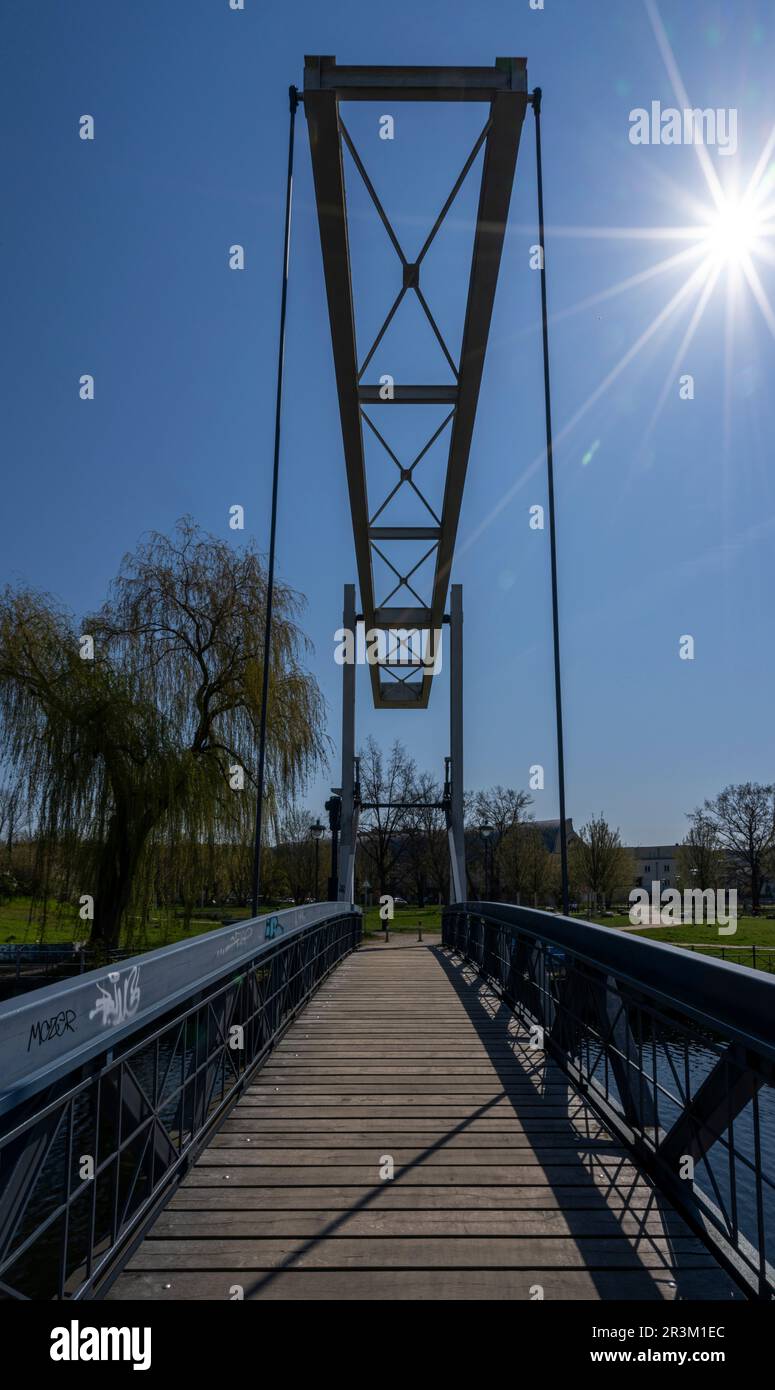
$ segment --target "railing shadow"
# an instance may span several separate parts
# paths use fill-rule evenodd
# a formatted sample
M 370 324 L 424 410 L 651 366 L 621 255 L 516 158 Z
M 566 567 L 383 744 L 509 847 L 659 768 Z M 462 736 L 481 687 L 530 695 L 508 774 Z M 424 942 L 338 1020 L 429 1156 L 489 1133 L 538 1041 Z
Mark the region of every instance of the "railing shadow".
M 613 1237 L 632 1248 L 635 1263 L 626 1267 L 629 1298 L 681 1297 L 684 1288 L 696 1281 L 698 1269 L 681 1268 L 673 1242 L 674 1212 L 611 1137 L 598 1137 L 599 1123 L 556 1064 L 541 1054 L 540 1060 L 525 1047 L 526 1032 L 518 1033 L 514 1014 L 470 966 L 441 946 L 428 948 L 461 1001 L 503 1089 L 480 1105 L 398 1170 L 389 1187 L 395 1192 L 407 1175 L 424 1165 L 479 1119 L 490 1117 L 505 1099 L 520 1122 L 561 1212 L 565 1188 L 575 1189 L 571 1210 L 591 1212 L 602 1219 L 594 1233 L 597 1240 Z M 386 1185 L 382 1183 L 365 1191 L 314 1235 L 300 1240 L 281 1262 L 244 1286 L 244 1298 L 258 1298 L 282 1273 L 299 1267 L 299 1261 L 325 1241 L 338 1234 L 354 1215 L 378 1204 Z M 567 1125 L 552 1131 L 539 1131 L 524 1120 L 533 1119 L 536 1100 L 545 1097 L 550 1108 L 547 1087 L 562 1086 L 567 1096 Z M 587 1264 L 583 1241 L 567 1231 L 563 1238 L 573 1240 L 584 1262 L 583 1267 L 597 1289 L 610 1288 L 612 1265 L 598 1268 Z M 530 1099 L 530 1117 L 524 1098 L 513 1090 L 513 1067 L 536 1088 Z M 654 1268 L 636 1262 L 645 1248 L 653 1252 Z M 561 1178 L 556 1176 L 558 1145 L 564 1150 Z M 658 1232 L 652 1230 L 655 1215 L 662 1218 Z M 601 1154 L 610 1156 L 605 1166 L 595 1161 Z M 508 1072 L 504 1060 L 504 1047 L 509 1050 Z M 491 1033 L 492 1025 L 501 1025 L 501 1032 Z
M 576 1126 L 572 1105 L 577 1102 L 587 1124 L 595 1118 L 583 1096 L 548 1053 L 525 1045 L 531 1032 L 472 964 L 448 948 L 440 947 L 435 953 L 458 997 L 471 1009 L 474 1001 L 480 1012 L 480 1023 L 501 1024 L 500 1035 L 476 1030 L 509 1100 L 515 1117 L 522 1120 L 527 1107 L 521 1094 L 510 1092 L 512 1077 L 505 1073 L 502 1054 L 505 1045 L 511 1054 L 510 1066 L 518 1066 L 523 1077 L 536 1087 L 529 1106 L 555 1086 L 567 1093 L 568 1120 L 564 1129 L 545 1132 L 530 1131 L 530 1143 L 562 1210 L 562 1189 L 571 1186 L 584 1200 L 583 1209 L 602 1216 L 607 1229 L 600 1231 L 630 1244 L 637 1259 L 637 1247 L 650 1248 L 660 1263 L 652 1270 L 643 1265 L 636 1271 L 631 1298 L 654 1298 L 656 1272 L 670 1273 L 675 1298 L 681 1298 L 684 1286 L 694 1282 L 695 1270 L 680 1267 L 670 1228 L 674 1210 L 612 1136 L 586 1140 Z M 556 1141 L 561 1140 L 569 1161 L 562 1163 L 562 1181 L 549 1176 L 557 1168 Z M 647 1230 L 648 1218 L 657 1213 L 665 1220 L 659 1235 Z M 651 1196 L 645 1207 L 634 1207 L 632 1198 L 646 1186 Z M 585 1265 L 586 1271 L 597 1287 L 604 1272 L 610 1281 L 610 1267 L 605 1271 Z M 621 1219 L 627 1215 L 638 1224 L 636 1230 L 627 1232 Z M 595 1155 L 610 1155 L 606 1165 L 595 1163 Z M 613 1210 L 610 1201 L 622 1201 L 621 1210 Z M 574 1239 L 582 1256 L 585 1248 L 569 1233 L 567 1239 Z M 684 1226 L 685 1237 L 693 1236 Z M 581 1209 L 577 1200 L 572 1209 Z

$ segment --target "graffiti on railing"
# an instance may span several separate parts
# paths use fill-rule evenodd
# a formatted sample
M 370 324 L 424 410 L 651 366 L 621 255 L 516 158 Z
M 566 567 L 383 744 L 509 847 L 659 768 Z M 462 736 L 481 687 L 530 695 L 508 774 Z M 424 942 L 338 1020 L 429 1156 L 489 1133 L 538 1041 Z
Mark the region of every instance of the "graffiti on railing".
M 120 971 L 109 972 L 107 979 L 110 987 L 105 988 L 101 982 L 97 984 L 98 994 L 94 1007 L 89 1014 L 90 1021 L 100 1015 L 103 1026 L 109 1025 L 114 1027 L 133 1018 L 138 1011 L 141 995 L 139 983 L 139 966 L 132 966 L 122 981 Z
M 250 941 L 253 935 L 253 926 L 245 928 L 240 928 L 233 932 L 226 943 L 216 951 L 216 958 L 222 958 L 228 955 L 238 948 L 246 947 Z
M 63 1009 L 51 1017 L 36 1021 L 31 1026 L 28 1038 L 27 1051 L 29 1052 L 34 1041 L 40 1046 L 56 1038 L 62 1037 L 66 1033 L 75 1031 L 75 1022 L 76 1014 L 73 1009 Z

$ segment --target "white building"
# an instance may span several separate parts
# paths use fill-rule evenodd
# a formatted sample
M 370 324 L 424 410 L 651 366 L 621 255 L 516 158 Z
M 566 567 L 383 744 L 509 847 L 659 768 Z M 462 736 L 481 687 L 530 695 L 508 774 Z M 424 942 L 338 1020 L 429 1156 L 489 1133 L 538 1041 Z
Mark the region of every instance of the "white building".
M 673 888 L 677 886 L 677 854 L 681 846 L 675 844 L 663 846 L 644 846 L 626 847 L 633 859 L 633 887 L 643 887 L 650 892 L 653 881 L 659 881 L 662 888 Z

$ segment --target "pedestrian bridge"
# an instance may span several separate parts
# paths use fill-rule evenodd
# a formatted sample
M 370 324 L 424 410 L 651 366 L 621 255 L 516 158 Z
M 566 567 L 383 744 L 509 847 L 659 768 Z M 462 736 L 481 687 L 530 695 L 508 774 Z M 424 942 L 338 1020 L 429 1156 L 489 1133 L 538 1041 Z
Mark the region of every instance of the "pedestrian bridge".
M 0 1283 L 6 1298 L 215 1299 L 771 1299 L 774 1142 L 771 1021 L 775 982 L 771 976 L 551 914 L 489 903 L 447 908 L 441 940 L 362 940 L 361 914 L 341 904 L 320 904 L 229 927 L 0 1005 L 0 1047 L 4 1062 L 0 1131 Z

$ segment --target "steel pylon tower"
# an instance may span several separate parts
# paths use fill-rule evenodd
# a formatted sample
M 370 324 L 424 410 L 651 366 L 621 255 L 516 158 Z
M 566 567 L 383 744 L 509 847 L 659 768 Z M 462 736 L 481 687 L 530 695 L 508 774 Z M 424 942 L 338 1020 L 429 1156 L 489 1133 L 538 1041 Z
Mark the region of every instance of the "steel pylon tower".
M 423 658 L 397 674 L 388 639 L 387 658 L 369 662 L 375 708 L 427 708 L 435 668 L 436 644 L 446 621 L 450 628 L 450 749 L 443 798 L 450 843 L 450 891 L 453 902 L 466 897 L 463 813 L 463 611 L 461 586 L 453 586 L 450 614 L 445 613 L 461 506 L 522 127 L 529 101 L 525 58 L 499 58 L 493 67 L 340 67 L 332 56 L 306 57 L 303 102 L 308 125 L 360 595 L 360 615 L 356 611 L 354 586 L 345 586 L 344 625 L 350 631 L 360 617 L 368 632 L 423 634 Z M 351 101 L 418 102 L 478 102 L 486 107 L 480 132 L 415 260 L 408 259 L 345 124 L 340 105 Z M 395 296 L 376 337 L 362 351 L 356 341 L 343 151 L 349 153 L 396 253 Z M 454 360 L 423 291 L 423 262 L 478 155 L 482 154 L 481 173 L 462 338 L 458 360 Z M 452 373 L 453 384 L 400 382 L 387 391 L 368 379 L 368 369 L 404 298 L 414 294 Z M 343 668 L 342 772 L 338 896 L 352 899 L 359 802 L 355 748 L 355 671 Z M 445 407 L 443 420 L 414 460 L 399 459 L 384 437 L 381 411 L 431 405 Z M 369 498 L 367 489 L 364 430 L 375 436 L 399 471 L 396 485 L 386 500 Z M 441 512 L 437 513 L 424 496 L 414 470 L 439 439 L 448 443 Z M 381 518 L 389 500 L 404 487 L 415 503 L 416 525 L 389 526 Z M 386 596 L 376 591 L 374 555 L 391 569 L 394 582 Z M 417 593 L 415 571 L 433 556 L 433 579 L 427 595 Z M 420 541 L 425 548 L 422 560 L 412 565 L 406 550 Z M 390 603 L 403 588 L 416 602 L 401 606 Z M 387 543 L 393 546 L 392 558 L 384 554 Z
M 332 57 L 305 58 L 304 109 L 308 123 L 363 620 L 368 630 L 439 632 L 442 627 L 463 492 L 520 137 L 528 100 L 526 62 L 519 58 L 499 58 L 493 68 L 343 67 Z M 408 261 L 342 117 L 341 102 L 382 101 L 397 102 L 477 102 L 487 105 L 483 126 L 415 261 Z M 347 148 L 396 252 L 395 298 L 373 342 L 360 352 L 356 340 L 343 155 Z M 454 361 L 423 292 L 423 262 L 479 152 L 483 159 L 460 357 Z M 416 295 L 454 378 L 453 384 L 399 383 L 388 395 L 366 377 L 385 333 L 406 295 Z M 364 427 L 379 440 L 399 470 L 395 492 L 403 488 L 416 506 L 418 524 L 398 527 L 379 524 L 385 502 L 368 497 L 365 466 Z M 415 460 L 399 460 L 384 439 L 379 421 L 384 411 L 430 404 L 448 407 L 443 421 Z M 427 706 L 433 675 L 428 663 L 418 680 L 392 674 L 387 662 L 370 665 L 375 707 Z M 428 504 L 414 470 L 433 442 L 446 435 L 448 454 L 440 515 Z M 401 558 L 401 544 L 427 542 L 423 561 L 436 554 L 430 595 L 418 595 L 411 585 L 415 566 Z M 387 596 L 375 591 L 373 554 L 390 566 L 396 582 Z M 390 606 L 390 599 L 403 587 L 418 601 L 412 606 Z M 392 544 L 392 556 L 384 554 L 385 543 Z

